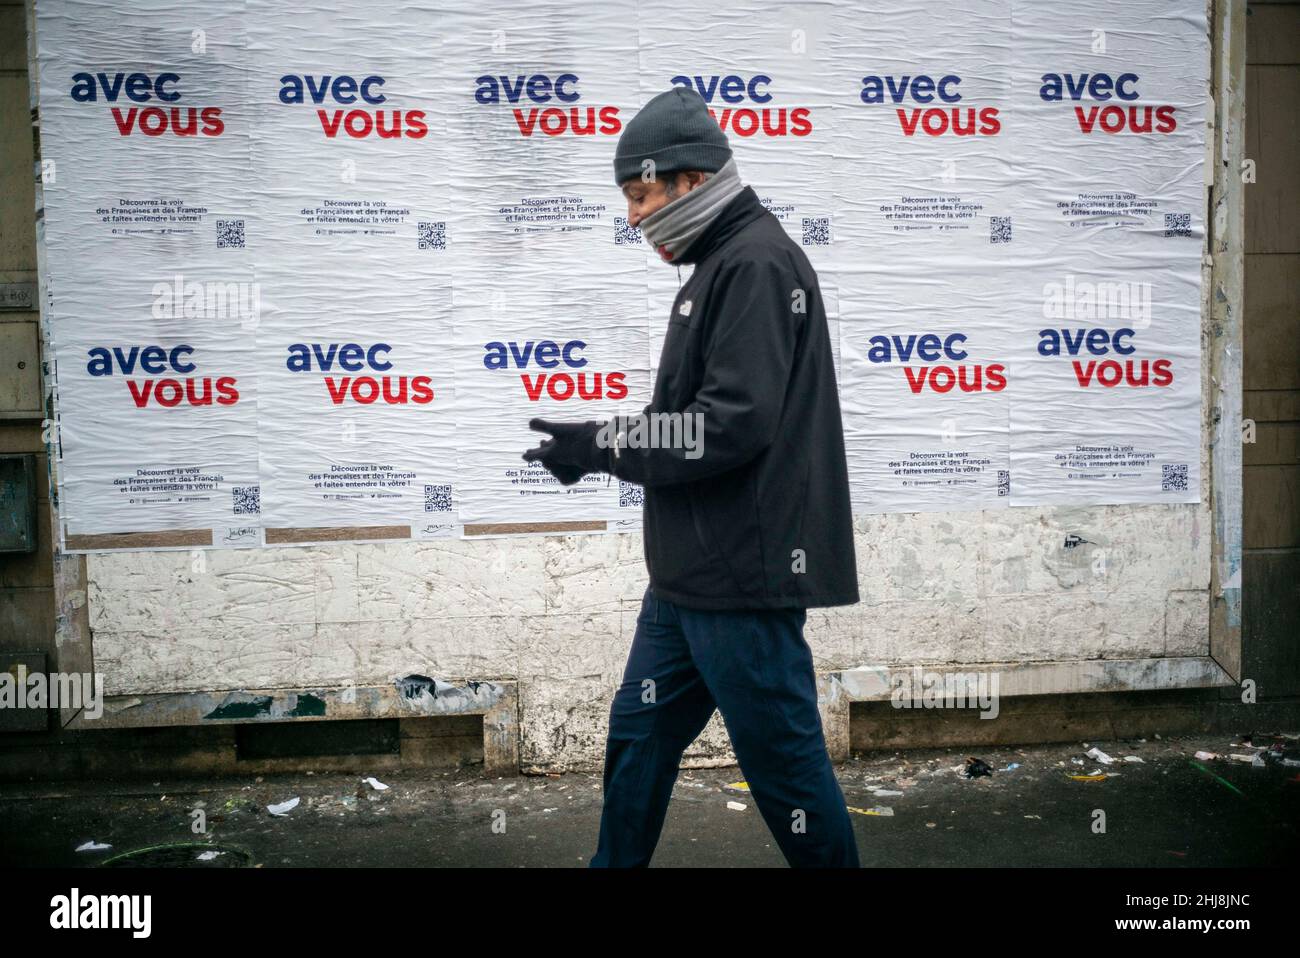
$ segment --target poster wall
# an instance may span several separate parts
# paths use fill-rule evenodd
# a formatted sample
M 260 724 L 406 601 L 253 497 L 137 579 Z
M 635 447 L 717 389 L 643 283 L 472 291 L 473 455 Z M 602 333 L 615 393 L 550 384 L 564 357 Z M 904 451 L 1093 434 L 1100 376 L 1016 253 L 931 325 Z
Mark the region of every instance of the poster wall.
M 650 398 L 670 303 L 689 269 L 664 265 L 630 224 L 611 170 L 616 141 L 641 104 L 675 84 L 697 90 L 730 140 L 739 171 L 816 267 L 834 338 L 854 508 L 862 512 L 949 511 L 1047 504 L 1197 502 L 1200 495 L 1200 290 L 1209 48 L 1203 3 L 975 0 L 961 4 L 733 1 L 679 22 L 631 0 L 458 5 L 406 0 L 377 7 L 352 0 L 277 2 L 37 0 L 47 310 L 56 374 L 62 513 L 66 535 L 212 529 L 214 544 L 259 545 L 268 530 L 331 530 L 330 538 L 459 536 L 467 525 L 599 520 L 616 530 L 637 528 L 641 490 L 599 474 L 567 488 L 519 455 L 540 440 L 529 419 L 586 420 L 639 411 Z

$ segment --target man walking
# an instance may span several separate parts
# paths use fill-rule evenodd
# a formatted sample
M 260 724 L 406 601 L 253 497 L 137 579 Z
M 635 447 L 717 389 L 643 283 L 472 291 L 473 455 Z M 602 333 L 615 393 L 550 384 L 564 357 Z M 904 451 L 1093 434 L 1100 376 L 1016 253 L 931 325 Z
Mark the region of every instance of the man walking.
M 651 402 L 640 416 L 572 424 L 534 420 L 531 425 L 554 436 L 524 454 L 570 485 L 589 472 L 606 472 L 644 487 L 643 535 L 649 579 L 623 679 L 611 708 L 604 774 L 604 804 L 594 867 L 646 866 L 658 841 L 683 753 L 718 708 L 759 811 L 791 866 L 859 867 L 852 825 L 830 762 L 818 711 L 812 654 L 802 634 L 807 608 L 855 603 L 859 599 L 841 418 L 825 311 L 815 270 L 751 187 L 741 185 L 728 141 L 698 93 L 677 87 L 651 99 L 622 132 L 614 160 L 615 179 L 628 201 L 628 218 L 668 263 L 696 266 L 673 303 Z M 698 424 L 694 443 L 645 443 L 645 419 L 667 413 Z

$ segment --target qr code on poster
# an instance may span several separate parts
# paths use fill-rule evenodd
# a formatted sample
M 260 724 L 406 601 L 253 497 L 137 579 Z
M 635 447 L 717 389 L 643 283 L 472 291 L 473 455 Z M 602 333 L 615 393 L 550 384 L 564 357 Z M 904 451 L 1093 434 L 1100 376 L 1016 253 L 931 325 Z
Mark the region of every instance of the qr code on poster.
M 242 487 L 236 486 L 231 488 L 233 501 L 232 512 L 236 515 L 253 515 L 260 514 L 260 486 L 255 485 Z
M 438 222 L 418 222 L 418 249 L 423 250 L 427 249 L 442 250 L 446 249 L 445 221 Z
M 1010 216 L 1003 217 L 990 216 L 990 243 L 1009 243 L 1012 239 L 1012 220 Z
M 802 246 L 821 246 L 830 245 L 831 241 L 829 217 L 803 217 L 802 222 Z
M 1162 491 L 1171 491 L 1186 492 L 1188 487 L 1188 464 L 1162 464 Z
M 245 248 L 245 223 L 244 219 L 232 220 L 217 219 L 216 224 L 216 245 L 218 249 L 229 248 Z
M 1009 470 L 999 470 L 997 473 L 997 496 L 1002 497 L 1009 496 Z
M 1164 217 L 1165 226 L 1164 237 L 1182 236 L 1191 237 L 1191 213 L 1166 213 Z
M 450 484 L 442 485 L 424 485 L 424 492 L 425 500 L 424 507 L 424 512 L 447 512 L 452 510 L 452 488 Z
M 616 245 L 634 245 L 642 242 L 642 234 L 640 228 L 629 226 L 625 217 L 614 217 L 614 240 Z
M 641 506 L 643 503 L 643 488 L 638 485 L 621 480 L 619 482 L 619 506 L 624 507 Z

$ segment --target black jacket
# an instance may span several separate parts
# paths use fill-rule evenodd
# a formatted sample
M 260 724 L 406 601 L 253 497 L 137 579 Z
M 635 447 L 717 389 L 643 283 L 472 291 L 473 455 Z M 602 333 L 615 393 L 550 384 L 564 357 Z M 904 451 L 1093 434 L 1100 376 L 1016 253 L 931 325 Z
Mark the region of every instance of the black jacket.
M 691 459 L 684 448 L 619 448 L 609 459 L 613 475 L 644 486 L 643 538 L 651 588 L 657 596 L 683 606 L 704 609 L 744 609 L 846 605 L 859 601 L 845 450 L 829 332 L 817 276 L 808 259 L 749 187 L 745 187 L 676 261 L 698 264 L 674 301 L 651 402 L 644 412 L 703 413 L 702 457 Z

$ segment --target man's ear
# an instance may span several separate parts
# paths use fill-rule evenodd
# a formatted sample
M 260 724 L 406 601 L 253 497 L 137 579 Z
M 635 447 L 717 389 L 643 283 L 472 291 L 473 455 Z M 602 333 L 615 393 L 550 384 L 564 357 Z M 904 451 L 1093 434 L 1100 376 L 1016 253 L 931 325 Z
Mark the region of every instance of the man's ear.
M 692 170 L 693 171 L 685 171 L 685 175 L 689 189 L 693 189 L 701 185 L 705 182 L 704 172 Z

